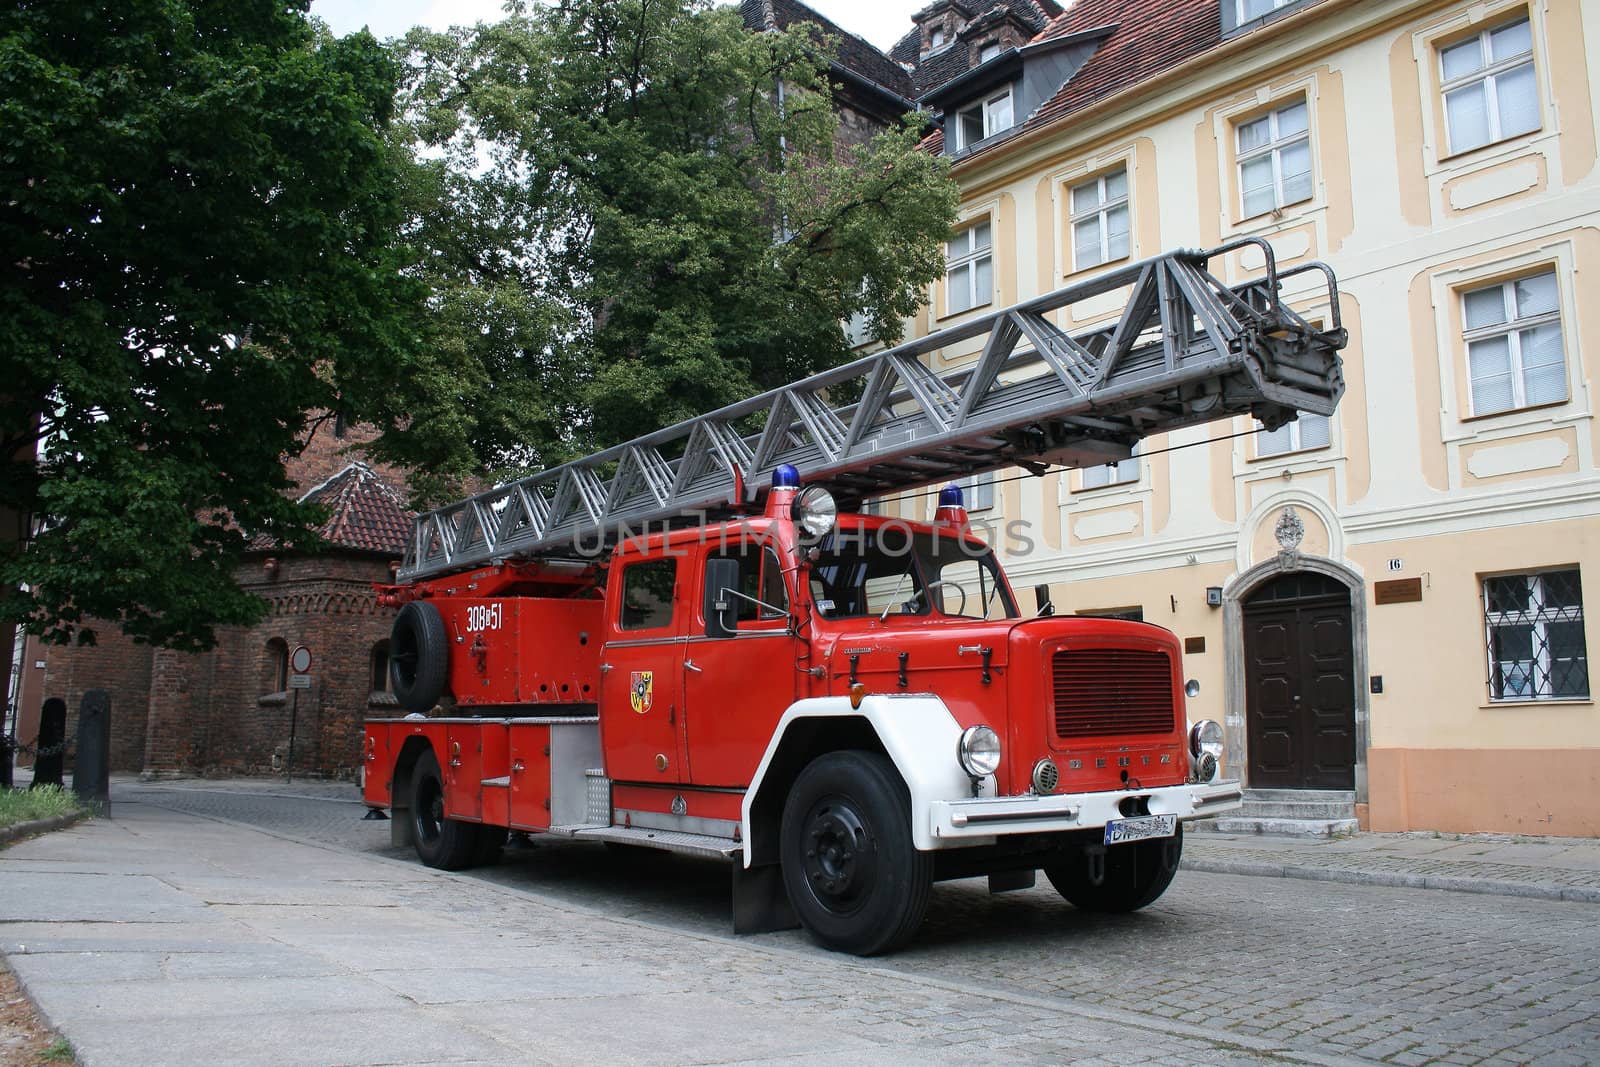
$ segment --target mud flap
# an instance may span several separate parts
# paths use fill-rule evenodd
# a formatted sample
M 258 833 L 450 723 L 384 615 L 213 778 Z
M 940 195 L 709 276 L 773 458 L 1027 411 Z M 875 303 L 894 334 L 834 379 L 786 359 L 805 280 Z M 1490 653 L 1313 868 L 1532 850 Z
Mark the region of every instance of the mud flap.
M 736 860 L 731 864 L 734 934 L 749 934 L 794 929 L 800 925 L 783 885 L 780 865 L 774 864 L 746 868 Z

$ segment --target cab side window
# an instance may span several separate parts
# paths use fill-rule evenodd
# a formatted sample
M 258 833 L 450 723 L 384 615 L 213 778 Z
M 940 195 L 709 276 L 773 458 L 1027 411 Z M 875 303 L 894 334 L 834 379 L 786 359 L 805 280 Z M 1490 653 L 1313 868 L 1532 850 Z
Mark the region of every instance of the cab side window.
M 658 559 L 632 564 L 624 569 L 622 576 L 622 606 L 618 625 L 621 630 L 640 630 L 664 628 L 671 625 L 677 566 L 677 559 Z
M 788 619 L 789 600 L 779 560 L 774 549 L 752 542 L 745 542 L 716 550 L 709 555 L 709 559 L 735 559 L 739 564 L 738 597 L 732 597 L 739 625 Z

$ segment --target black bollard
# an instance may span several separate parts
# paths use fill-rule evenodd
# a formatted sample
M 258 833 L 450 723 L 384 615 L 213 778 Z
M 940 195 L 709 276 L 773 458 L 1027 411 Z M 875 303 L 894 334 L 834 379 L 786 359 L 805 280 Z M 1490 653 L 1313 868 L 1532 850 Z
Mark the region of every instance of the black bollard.
M 13 770 L 16 747 L 14 735 L 8 734 L 0 736 L 0 789 L 9 790 L 13 788 L 14 784 Z
M 84 806 L 102 817 L 110 816 L 109 771 L 111 733 L 109 693 L 102 689 L 91 689 L 84 694 L 80 707 L 74 767 L 74 791 Z
M 32 786 L 54 785 L 60 787 L 63 783 L 64 749 L 66 709 L 66 702 L 59 698 L 48 698 L 42 705 L 38 734 L 35 743 L 36 754 Z

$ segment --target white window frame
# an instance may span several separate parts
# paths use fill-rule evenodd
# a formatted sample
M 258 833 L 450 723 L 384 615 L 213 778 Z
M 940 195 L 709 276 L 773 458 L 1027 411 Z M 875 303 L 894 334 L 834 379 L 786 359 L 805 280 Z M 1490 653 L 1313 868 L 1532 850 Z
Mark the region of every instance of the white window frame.
M 962 491 L 967 512 L 990 510 L 996 506 L 997 498 L 997 480 L 994 472 L 988 472 L 963 478 L 957 483 Z
M 1496 415 L 1548 404 L 1567 403 L 1571 398 L 1568 363 L 1566 359 L 1566 332 L 1562 321 L 1560 273 L 1552 269 L 1532 272 L 1491 285 L 1465 286 L 1458 290 L 1462 319 L 1467 401 L 1469 417 Z M 1552 324 L 1559 329 L 1562 345 L 1562 375 L 1563 396 L 1531 405 L 1526 396 L 1526 377 L 1523 362 L 1522 339 L 1524 332 Z M 1471 360 L 1472 344 L 1506 336 L 1512 389 L 1512 401 L 1508 406 L 1487 411 L 1478 411 L 1474 393 Z M 1524 318 L 1518 317 L 1514 288 L 1518 282 L 1550 274 L 1556 283 L 1556 303 L 1553 310 Z M 1466 303 L 1468 296 L 1497 288 L 1501 290 L 1502 302 L 1509 318 L 1504 322 L 1473 329 L 1466 328 Z
M 1001 91 L 990 94 L 977 103 L 958 110 L 955 115 L 956 150 L 962 151 L 1013 126 L 1015 122 L 1012 87 L 1008 85 Z M 965 119 L 976 112 L 981 112 L 982 137 L 975 140 L 969 140 L 966 134 Z M 1001 103 L 1004 103 L 1004 125 L 1000 125 Z
M 1258 459 L 1275 458 L 1300 452 L 1329 448 L 1332 444 L 1332 420 L 1327 416 L 1305 413 L 1285 424 L 1276 431 L 1269 433 L 1258 420 L 1256 424 L 1256 455 Z M 1305 425 L 1308 420 L 1320 420 L 1326 440 L 1320 443 L 1304 444 Z M 1282 438 L 1286 443 L 1284 448 L 1269 448 L 1269 443 L 1278 440 L 1274 435 L 1285 430 L 1289 432 Z
M 1480 578 L 1480 597 L 1484 612 L 1490 703 L 1519 703 L 1537 701 L 1589 700 L 1592 694 L 1592 684 L 1582 693 L 1559 694 L 1539 691 L 1540 679 L 1550 683 L 1552 660 L 1547 626 L 1557 622 L 1578 623 L 1585 631 L 1582 603 L 1575 607 L 1548 607 L 1545 602 L 1545 575 L 1577 571 L 1581 587 L 1581 568 L 1573 565 L 1518 574 L 1487 575 Z M 1533 658 L 1526 661 L 1497 661 L 1494 654 L 1494 638 L 1496 626 L 1528 625 L 1533 632 L 1530 638 L 1530 652 Z M 1520 578 L 1528 582 L 1528 609 L 1524 612 L 1495 612 L 1490 609 L 1489 582 Z M 1527 666 L 1524 676 L 1531 685 L 1533 692 L 1507 692 L 1503 684 L 1500 696 L 1494 694 L 1495 679 L 1504 664 L 1520 665 L 1525 662 Z
M 1238 181 L 1240 219 L 1250 219 L 1314 199 L 1316 191 L 1316 158 L 1311 146 L 1311 102 L 1308 95 L 1279 104 L 1267 113 L 1237 120 L 1234 125 L 1235 169 Z M 1273 205 L 1260 212 L 1251 212 L 1246 205 L 1245 166 L 1264 157 L 1270 157 L 1273 177 Z M 1284 151 L 1301 143 L 1305 143 L 1311 164 L 1309 173 L 1310 187 L 1306 195 L 1291 201 L 1286 198 L 1282 160 Z M 1269 122 L 1269 141 L 1246 152 L 1240 144 L 1244 128 L 1264 118 Z M 1283 112 L 1302 106 L 1306 109 L 1306 128 L 1284 137 L 1279 134 L 1279 117 Z
M 1139 451 L 1136 445 L 1130 458 L 1108 464 L 1099 464 L 1080 468 L 1080 488 L 1085 491 L 1125 485 L 1139 482 L 1142 474 Z
M 1068 191 L 1069 235 L 1074 271 L 1083 270 L 1128 258 L 1132 256 L 1131 182 L 1125 166 L 1110 170 L 1094 178 L 1070 185 Z M 1098 217 L 1099 236 L 1099 259 L 1091 262 L 1081 262 L 1078 258 L 1077 227 L 1082 223 Z M 1111 256 L 1108 221 L 1110 213 L 1119 207 L 1128 212 L 1128 249 L 1120 255 Z M 1092 208 L 1079 212 L 1071 210 L 1078 191 L 1095 185 L 1098 203 Z M 1118 174 L 1124 176 L 1124 192 L 1119 198 L 1107 199 L 1106 181 Z
M 1476 35 L 1454 40 L 1435 49 L 1442 109 L 1449 156 L 1476 150 L 1512 138 L 1538 132 L 1543 126 L 1542 104 L 1534 58 L 1535 45 L 1531 20 L 1525 10 L 1522 15 L 1484 28 Z M 1501 128 L 1498 87 L 1500 80 L 1525 67 L 1532 69 L 1534 74 L 1534 105 L 1539 121 L 1534 127 L 1506 134 Z M 1489 128 L 1487 140 L 1469 145 L 1457 146 L 1455 130 L 1450 125 L 1449 95 L 1480 83 L 1484 85 L 1486 116 Z M 1489 60 L 1492 35 L 1518 24 L 1527 23 L 1529 27 L 1529 50 L 1498 61 Z M 1484 66 L 1453 79 L 1446 79 L 1444 68 L 1444 53 L 1471 41 L 1477 41 L 1481 59 L 1487 61 Z
M 994 230 L 992 218 L 984 217 L 975 220 L 946 243 L 945 303 L 947 315 L 954 315 L 993 303 L 994 299 Z M 979 264 L 987 259 L 989 265 L 990 284 L 988 293 L 979 293 L 977 281 Z M 987 230 L 986 243 L 980 246 L 975 243 L 978 230 Z M 965 247 L 958 251 L 958 242 L 965 242 Z M 957 299 L 958 292 L 963 299 Z

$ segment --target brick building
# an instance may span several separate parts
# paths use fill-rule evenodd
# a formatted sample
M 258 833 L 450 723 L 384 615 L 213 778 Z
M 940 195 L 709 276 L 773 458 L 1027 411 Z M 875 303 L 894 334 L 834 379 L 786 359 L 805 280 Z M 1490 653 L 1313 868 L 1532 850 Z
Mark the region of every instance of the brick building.
M 372 432 L 328 422 L 314 432 L 304 453 L 289 462 L 290 475 L 307 501 L 325 506 L 329 514 L 320 531 L 327 545 L 315 555 L 283 554 L 265 542 L 253 546 L 237 574 L 242 587 L 268 600 L 271 612 L 258 627 L 220 629 L 218 647 L 206 653 L 188 654 L 136 644 L 112 627 L 101 630 L 94 648 L 58 648 L 30 641 L 24 659 L 19 739 L 28 744 L 36 734 L 39 708 L 45 697 L 61 697 L 68 702 L 68 736 L 74 735 L 76 710 L 85 690 L 104 687 L 112 696 L 112 769 L 155 775 L 190 773 L 264 773 L 285 770 L 293 730 L 295 771 L 333 776 L 350 775 L 356 766 L 363 718 L 394 706 L 387 683 L 387 643 L 394 609 L 378 607 L 371 585 L 389 579 L 411 525 L 398 472 L 356 460 Z M 312 650 L 311 686 L 296 693 L 289 688 L 288 656 L 300 644 Z

